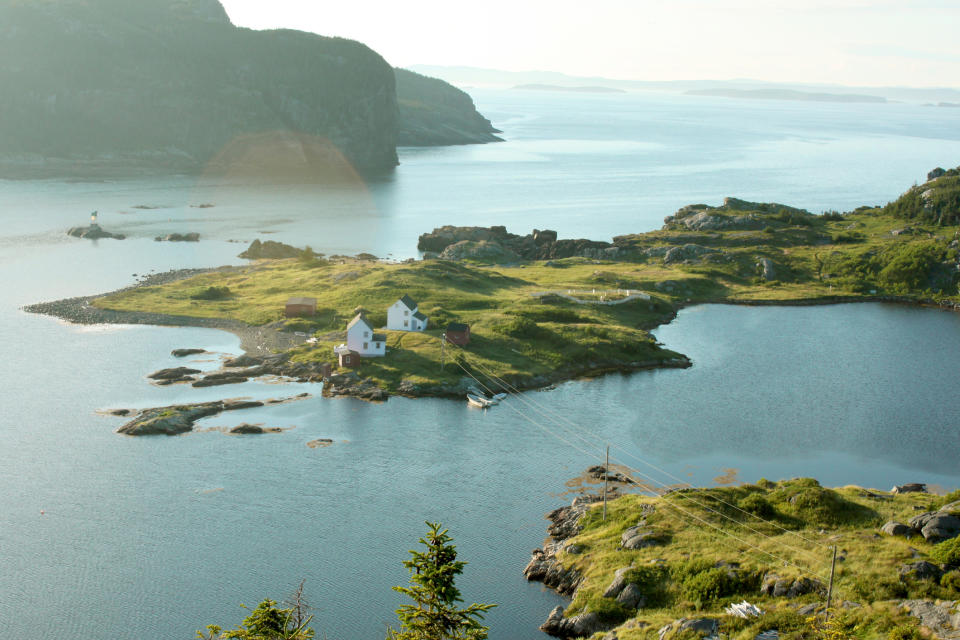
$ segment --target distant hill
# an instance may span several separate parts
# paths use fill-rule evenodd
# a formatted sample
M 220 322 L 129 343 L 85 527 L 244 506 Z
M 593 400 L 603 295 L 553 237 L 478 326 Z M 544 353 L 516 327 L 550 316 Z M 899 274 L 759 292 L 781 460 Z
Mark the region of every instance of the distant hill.
M 410 119 L 398 105 L 394 70 L 382 57 L 361 43 L 290 30 L 257 31 L 234 27 L 218 0 L 0 0 L 0 176 L 74 174 L 149 171 L 261 170 L 265 165 L 285 175 L 294 168 L 312 171 L 339 164 L 347 171 L 389 168 L 397 164 L 396 147 L 401 120 Z M 424 116 L 419 118 L 421 133 L 443 124 Z
M 887 103 L 884 97 L 859 94 L 846 94 L 811 92 L 772 88 L 768 89 L 745 89 L 715 88 L 713 89 L 691 90 L 684 92 L 688 95 L 722 97 L 738 99 L 782 100 L 795 101 L 833 102 L 854 103 Z
M 929 102 L 947 102 L 960 103 L 960 89 L 951 87 L 851 87 L 834 84 L 771 82 L 749 79 L 717 80 L 678 80 L 672 81 L 628 80 L 595 76 L 576 76 L 547 71 L 507 71 L 494 69 L 460 66 L 425 65 L 421 64 L 409 67 L 417 72 L 440 78 L 459 86 L 478 86 L 507 88 L 522 84 L 545 84 L 557 86 L 601 86 L 633 91 L 657 91 L 684 92 L 692 90 L 727 89 L 751 90 L 780 89 L 812 93 L 849 94 L 863 94 L 882 97 L 888 100 L 918 103 Z
M 397 94 L 400 112 L 400 120 L 397 141 L 398 146 L 427 146 L 484 143 L 502 141 L 495 134 L 501 132 L 477 111 L 471 97 L 463 91 L 442 80 L 425 76 L 408 70 L 395 68 Z
M 523 84 L 512 87 L 513 90 L 540 91 L 556 91 L 582 93 L 626 93 L 626 90 L 600 86 L 571 86 L 540 84 Z

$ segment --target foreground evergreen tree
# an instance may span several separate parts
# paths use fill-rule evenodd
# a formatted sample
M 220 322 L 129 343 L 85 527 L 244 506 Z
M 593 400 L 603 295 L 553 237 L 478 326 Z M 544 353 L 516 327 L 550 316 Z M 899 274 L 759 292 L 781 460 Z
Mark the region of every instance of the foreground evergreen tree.
M 410 597 L 415 604 L 402 605 L 397 611 L 402 630 L 389 629 L 387 636 L 388 640 L 486 640 L 488 628 L 481 625 L 484 613 L 497 605 L 490 604 L 472 604 L 465 608 L 458 608 L 457 603 L 462 602 L 459 591 L 454 585 L 456 575 L 461 574 L 466 563 L 456 560 L 457 554 L 451 538 L 439 523 L 426 522 L 429 532 L 418 541 L 426 547 L 425 551 L 410 551 L 412 559 L 403 563 L 412 574 L 409 587 L 394 587 L 395 590 Z
M 207 625 L 207 634 L 197 631 L 197 638 L 201 640 L 311 640 L 314 636 L 314 631 L 307 626 L 313 616 L 303 616 L 299 605 L 286 609 L 278 608 L 275 601 L 267 599 L 260 603 L 241 624 L 239 628 L 225 631 L 217 625 Z M 302 583 L 298 595 L 302 589 Z

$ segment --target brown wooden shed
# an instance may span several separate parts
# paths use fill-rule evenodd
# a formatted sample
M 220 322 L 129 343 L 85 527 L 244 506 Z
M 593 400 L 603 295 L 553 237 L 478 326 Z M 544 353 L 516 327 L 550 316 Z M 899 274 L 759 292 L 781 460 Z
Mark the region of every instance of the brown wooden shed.
M 361 355 L 355 351 L 342 351 L 338 353 L 338 363 L 341 368 L 350 368 L 355 369 L 360 367 Z
M 465 346 L 470 343 L 470 329 L 469 325 L 461 323 L 450 323 L 445 333 L 446 340 L 451 343 L 456 345 Z
M 308 297 L 293 297 L 287 300 L 285 308 L 285 316 L 289 318 L 293 317 L 312 316 L 316 314 L 317 302 L 316 298 Z

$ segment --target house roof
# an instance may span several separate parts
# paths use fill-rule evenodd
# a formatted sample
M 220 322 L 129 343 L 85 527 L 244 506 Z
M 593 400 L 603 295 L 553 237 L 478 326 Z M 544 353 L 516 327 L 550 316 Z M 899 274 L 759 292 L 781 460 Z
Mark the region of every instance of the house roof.
M 350 322 L 347 326 L 348 331 L 352 328 L 359 323 L 363 323 L 368 329 L 373 329 L 370 325 L 366 320 L 362 313 L 358 313 Z
M 310 297 L 292 297 L 288 299 L 286 304 L 291 305 L 291 304 L 298 305 L 314 305 L 315 307 L 317 301 L 316 298 Z
M 386 340 L 386 334 L 384 334 L 374 333 L 372 336 L 372 340 L 375 341 L 385 342 Z
M 405 294 L 398 300 L 406 306 L 412 311 L 416 310 L 418 306 L 416 302 L 406 294 Z
M 464 332 L 469 330 L 469 325 L 462 323 L 450 323 L 447 328 L 447 331 L 452 332 Z
M 413 314 L 413 317 L 418 320 L 425 321 L 427 320 L 427 316 L 422 313 L 418 311 L 417 312 Z

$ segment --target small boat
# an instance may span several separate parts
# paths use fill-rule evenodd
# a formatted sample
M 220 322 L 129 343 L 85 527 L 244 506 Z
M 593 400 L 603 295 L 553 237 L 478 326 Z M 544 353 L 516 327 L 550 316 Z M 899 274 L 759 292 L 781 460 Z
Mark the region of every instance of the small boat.
M 498 393 L 493 395 L 493 399 L 497 401 L 497 402 L 501 401 L 506 398 L 508 394 L 506 393 Z
M 486 398 L 471 393 L 467 393 L 467 401 L 470 406 L 474 406 L 480 408 L 487 408 L 497 403 L 496 401 L 492 401 Z

